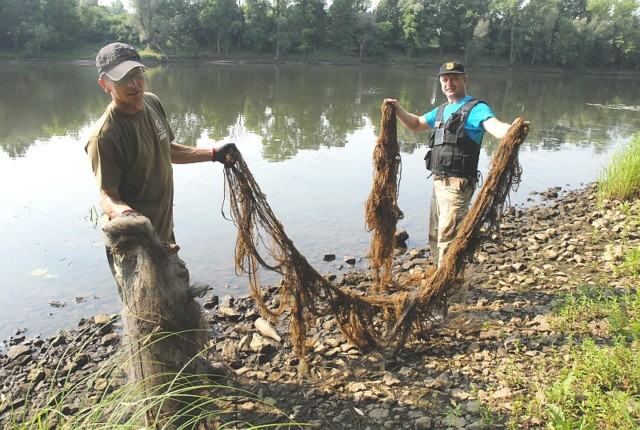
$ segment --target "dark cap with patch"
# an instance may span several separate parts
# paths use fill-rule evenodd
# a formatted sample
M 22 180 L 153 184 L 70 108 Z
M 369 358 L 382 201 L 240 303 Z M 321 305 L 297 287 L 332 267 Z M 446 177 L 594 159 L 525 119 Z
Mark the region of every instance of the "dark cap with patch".
M 129 45 L 117 42 L 106 45 L 99 50 L 96 59 L 96 65 L 100 78 L 104 75 L 114 81 L 119 81 L 131 70 L 137 67 L 146 68 L 141 62 L 140 56 L 136 49 Z
M 466 72 L 464 67 L 461 63 L 455 62 L 447 62 L 442 65 L 437 76 L 439 77 L 439 76 L 447 74 L 462 74 L 466 75 Z

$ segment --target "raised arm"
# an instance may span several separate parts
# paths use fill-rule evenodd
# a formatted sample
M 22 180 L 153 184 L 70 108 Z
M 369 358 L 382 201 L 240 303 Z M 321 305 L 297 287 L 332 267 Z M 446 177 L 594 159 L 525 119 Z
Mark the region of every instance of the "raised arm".
M 414 114 L 407 111 L 400 105 L 396 99 L 385 99 L 384 102 L 392 104 L 396 107 L 396 116 L 404 126 L 410 130 L 415 131 L 422 131 L 426 130 L 430 128 L 429 124 L 426 122 L 424 116 L 419 116 Z
M 511 126 L 511 125 L 503 122 L 494 117 L 493 117 L 483 121 L 482 125 L 485 131 L 489 133 L 497 139 L 501 139 L 507 132 Z
M 171 143 L 171 162 L 177 164 L 197 163 L 198 162 L 212 161 L 212 150 L 204 148 L 195 148 L 175 143 Z
M 228 152 L 237 149 L 234 143 L 230 143 L 224 144 L 217 148 L 206 149 L 202 148 L 194 148 L 174 143 L 171 143 L 171 161 L 175 164 L 184 164 L 202 162 L 219 162 L 224 163 Z

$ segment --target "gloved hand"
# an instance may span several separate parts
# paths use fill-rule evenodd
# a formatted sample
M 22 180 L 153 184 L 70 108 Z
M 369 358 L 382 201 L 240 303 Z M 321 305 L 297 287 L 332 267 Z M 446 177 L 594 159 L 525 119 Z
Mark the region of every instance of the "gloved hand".
M 213 153 L 213 161 L 216 162 L 225 163 L 227 155 L 230 151 L 237 151 L 237 146 L 233 143 L 228 143 L 216 148 L 214 148 Z

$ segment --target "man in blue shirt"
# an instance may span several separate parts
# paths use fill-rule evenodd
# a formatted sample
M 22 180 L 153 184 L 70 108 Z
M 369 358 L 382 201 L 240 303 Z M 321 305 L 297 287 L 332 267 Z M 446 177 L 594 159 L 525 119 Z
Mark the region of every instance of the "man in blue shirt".
M 430 210 L 429 243 L 433 261 L 437 265 L 456 235 L 459 227 L 468 212 L 475 187 L 479 153 L 484 133 L 487 132 L 499 139 L 505 135 L 511 125 L 497 119 L 489 106 L 467 95 L 466 86 L 468 79 L 464 66 L 456 62 L 449 62 L 442 65 L 438 74 L 442 92 L 448 98 L 446 103 L 421 116 L 408 112 L 394 99 L 385 99 L 385 102 L 393 104 L 396 108 L 396 116 L 407 129 L 415 131 L 433 130 L 431 138 L 431 149 L 427 155 L 427 166 L 434 174 L 434 184 Z

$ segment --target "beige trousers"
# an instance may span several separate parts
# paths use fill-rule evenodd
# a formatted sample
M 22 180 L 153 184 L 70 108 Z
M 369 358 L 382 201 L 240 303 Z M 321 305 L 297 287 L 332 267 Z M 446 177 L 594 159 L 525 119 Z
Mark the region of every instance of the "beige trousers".
M 430 209 L 429 244 L 433 262 L 437 266 L 438 266 L 444 254 L 455 237 L 461 224 L 468 212 L 470 203 L 473 196 L 475 187 L 474 182 L 465 178 L 450 177 L 446 178 L 434 178 L 433 192 L 431 200 Z

